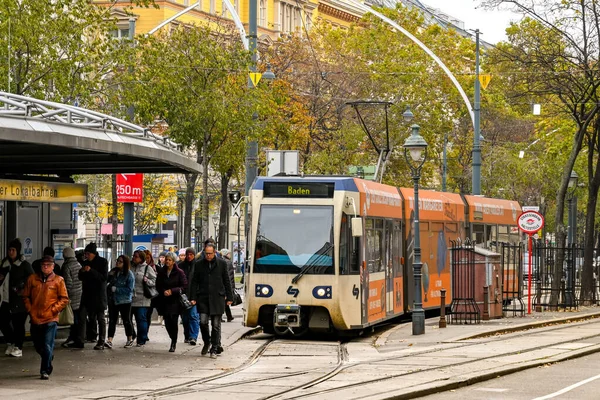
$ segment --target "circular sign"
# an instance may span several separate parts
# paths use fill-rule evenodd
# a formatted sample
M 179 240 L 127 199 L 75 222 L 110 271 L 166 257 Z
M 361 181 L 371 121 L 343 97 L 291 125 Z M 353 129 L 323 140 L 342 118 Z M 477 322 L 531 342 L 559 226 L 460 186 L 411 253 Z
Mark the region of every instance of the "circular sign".
M 539 231 L 544 225 L 544 217 L 539 213 L 535 211 L 526 211 L 521 213 L 517 220 L 518 225 L 520 229 L 524 232 L 529 234 L 533 234 Z

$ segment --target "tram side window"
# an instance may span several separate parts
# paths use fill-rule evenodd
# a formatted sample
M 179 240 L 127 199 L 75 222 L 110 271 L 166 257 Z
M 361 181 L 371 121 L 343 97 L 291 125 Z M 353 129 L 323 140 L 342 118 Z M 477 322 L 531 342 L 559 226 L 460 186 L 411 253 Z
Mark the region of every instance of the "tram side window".
M 360 274 L 359 263 L 359 257 L 358 253 L 359 245 L 359 238 L 352 237 L 350 217 L 343 213 L 340 234 L 340 246 L 339 250 L 340 264 L 340 275 L 356 274 Z
M 476 244 L 480 244 L 484 243 L 484 225 L 482 224 L 473 224 L 473 230 L 471 238 Z
M 366 252 L 367 268 L 370 273 L 383 271 L 383 258 L 384 254 L 383 249 L 383 221 L 380 219 L 366 219 Z
M 396 277 L 402 276 L 402 267 L 401 263 L 402 247 L 402 241 L 401 226 L 399 221 L 394 221 L 393 224 L 392 247 L 392 256 L 393 276 Z

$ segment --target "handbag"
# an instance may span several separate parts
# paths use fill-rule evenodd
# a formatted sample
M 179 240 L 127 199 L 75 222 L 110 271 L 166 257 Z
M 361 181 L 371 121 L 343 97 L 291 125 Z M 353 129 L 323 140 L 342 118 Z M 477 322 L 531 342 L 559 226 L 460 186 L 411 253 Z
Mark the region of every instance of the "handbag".
M 234 293 L 233 297 L 234 297 L 232 304 L 232 306 L 236 306 L 242 304 L 242 299 L 240 294 L 237 289 L 234 289 Z
M 159 294 L 155 286 L 150 286 L 144 281 L 142 281 L 143 285 L 143 291 L 144 297 L 149 298 L 147 299 L 152 299 L 158 296 Z M 146 277 L 147 272 L 148 268 L 148 265 L 146 265 L 146 268 L 144 273 L 144 277 Z
M 193 305 L 192 305 L 187 296 L 185 293 L 181 293 L 180 297 L 179 299 L 182 306 L 187 310 L 188 310 L 195 306 Z
M 59 313 L 59 317 L 58 324 L 60 326 L 69 326 L 74 324 L 74 315 L 70 302 L 69 302 L 65 308 Z

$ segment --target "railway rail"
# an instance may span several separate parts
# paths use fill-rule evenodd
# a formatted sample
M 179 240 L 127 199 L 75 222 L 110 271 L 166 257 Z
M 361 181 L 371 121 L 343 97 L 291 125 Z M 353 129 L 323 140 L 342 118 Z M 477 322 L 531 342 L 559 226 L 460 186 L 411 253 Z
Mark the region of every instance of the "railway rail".
M 399 398 L 411 398 L 411 389 L 416 394 L 420 385 L 433 382 L 450 381 L 474 371 L 489 371 L 490 378 L 498 375 L 497 367 L 522 360 L 523 369 L 531 367 L 536 360 L 540 364 L 553 361 L 549 353 L 577 351 L 582 353 L 600 351 L 600 320 L 591 320 L 575 324 L 557 325 L 520 332 L 515 332 L 491 337 L 439 343 L 420 348 L 407 345 L 404 349 L 381 353 L 368 343 L 376 337 L 352 339 L 346 342 L 281 340 L 263 336 L 246 340 L 260 341 L 256 350 L 248 359 L 236 368 L 140 396 L 128 397 L 135 399 L 153 399 L 166 398 L 179 399 L 196 398 L 209 399 L 232 395 L 239 399 L 279 400 L 284 399 L 343 399 L 392 398 L 399 390 L 406 389 L 406 393 Z M 573 337 L 573 341 L 564 341 L 569 336 Z

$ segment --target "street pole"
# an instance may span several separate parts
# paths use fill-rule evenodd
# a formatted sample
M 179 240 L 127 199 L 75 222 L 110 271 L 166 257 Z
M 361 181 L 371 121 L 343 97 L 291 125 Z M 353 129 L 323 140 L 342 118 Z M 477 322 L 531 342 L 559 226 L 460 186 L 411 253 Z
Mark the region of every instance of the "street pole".
M 447 184 L 447 132 L 445 132 L 444 137 L 443 157 L 443 161 L 442 188 L 442 192 L 446 192 Z
M 251 62 L 250 69 L 252 73 L 256 73 L 258 56 L 257 51 L 257 0 L 249 0 L 249 19 L 248 23 L 249 31 L 249 49 L 251 56 Z M 251 186 L 257 175 L 258 144 L 255 139 L 245 141 L 247 145 L 245 165 L 246 170 L 245 183 L 245 195 L 249 196 Z M 249 227 L 248 218 L 248 205 L 246 202 L 245 207 L 245 228 Z M 258 114 L 255 112 L 252 114 L 253 126 L 258 118 Z M 249 75 L 248 80 L 248 88 L 254 88 L 254 85 Z
M 241 264 L 242 266 L 241 259 L 241 254 L 240 235 L 240 231 L 241 227 L 240 225 L 241 219 L 241 215 L 238 215 L 237 228 L 237 258 L 238 264 L 236 269 L 238 269 L 241 273 Z
M 124 234 L 124 254 L 132 257 L 133 251 L 134 204 L 131 202 L 125 202 L 124 207 L 123 234 Z M 132 47 L 135 33 L 135 18 L 129 18 L 129 39 L 131 42 Z M 129 121 L 133 123 L 134 117 L 134 108 L 132 104 L 128 108 Z M 116 260 L 116 254 L 115 256 L 114 260 Z
M 481 195 L 481 186 L 480 182 L 481 176 L 481 159 L 480 136 L 480 101 L 479 62 L 479 37 L 480 31 L 475 29 L 476 39 L 476 59 L 475 82 L 474 89 L 475 93 L 474 104 L 474 133 L 472 157 L 472 195 Z

